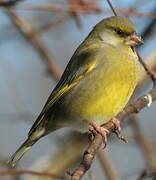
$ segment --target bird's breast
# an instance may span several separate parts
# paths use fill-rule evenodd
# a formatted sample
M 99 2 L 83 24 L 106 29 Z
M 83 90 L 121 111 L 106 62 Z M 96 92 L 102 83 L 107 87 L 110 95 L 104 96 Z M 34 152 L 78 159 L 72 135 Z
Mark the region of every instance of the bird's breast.
M 105 61 L 101 61 L 95 69 L 78 83 L 67 95 L 65 98 L 65 103 L 67 107 L 67 111 L 69 116 L 71 115 L 72 118 L 77 117 L 90 121 L 93 121 L 99 124 L 103 124 L 110 120 L 114 116 L 124 108 L 131 96 L 136 86 L 138 78 L 139 70 L 139 66 L 137 62 L 137 58 L 126 56 L 121 58 L 117 59 L 115 53 L 112 58 L 108 59 Z

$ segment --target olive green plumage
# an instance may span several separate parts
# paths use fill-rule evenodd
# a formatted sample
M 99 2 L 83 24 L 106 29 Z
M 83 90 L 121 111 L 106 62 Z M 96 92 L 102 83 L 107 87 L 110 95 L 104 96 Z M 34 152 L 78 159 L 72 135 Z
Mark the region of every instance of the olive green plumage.
M 123 109 L 133 92 L 137 83 L 139 72 L 139 68 L 135 51 L 134 46 L 141 43 L 141 39 L 135 35 L 136 32 L 134 24 L 127 18 L 123 17 L 111 17 L 101 21 L 101 22 L 97 24 L 84 41 L 78 48 L 69 62 L 60 80 L 49 97 L 42 111 L 28 134 L 28 138 L 25 142 L 16 152 L 12 157 L 10 161 L 10 165 L 15 165 L 18 160 L 25 154 L 37 140 L 51 132 L 64 127 L 72 127 L 81 131 L 84 132 L 88 130 L 88 122 L 94 122 L 100 125 L 104 124 L 110 120 L 114 116 Z

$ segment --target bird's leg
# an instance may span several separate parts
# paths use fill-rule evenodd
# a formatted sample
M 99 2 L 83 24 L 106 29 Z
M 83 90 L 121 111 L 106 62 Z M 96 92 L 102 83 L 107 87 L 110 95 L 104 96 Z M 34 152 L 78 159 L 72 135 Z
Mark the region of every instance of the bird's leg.
M 103 141 L 106 147 L 107 141 L 107 135 L 109 134 L 109 130 L 108 130 L 105 128 L 101 126 L 96 124 L 97 123 L 92 122 L 88 124 L 90 124 L 89 132 L 90 131 L 93 135 L 97 133 L 98 133 L 103 137 Z
M 114 125 L 115 132 L 116 131 L 121 132 L 121 129 L 120 122 L 117 118 L 113 117 L 111 121 Z
M 121 129 L 120 122 L 117 118 L 113 117 L 111 121 L 114 125 L 114 132 L 120 140 L 124 141 L 126 144 L 128 141 L 121 133 Z

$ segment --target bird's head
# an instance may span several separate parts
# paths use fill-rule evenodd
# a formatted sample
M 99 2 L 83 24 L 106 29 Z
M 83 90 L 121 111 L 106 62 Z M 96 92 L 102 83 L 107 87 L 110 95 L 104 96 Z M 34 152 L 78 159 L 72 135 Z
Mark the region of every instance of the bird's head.
M 102 41 L 115 45 L 124 45 L 132 47 L 134 47 L 138 45 L 143 44 L 143 42 L 142 38 L 137 35 L 135 25 L 126 17 L 117 16 L 113 16 L 103 20 L 96 25 L 93 30 L 94 34 L 99 37 Z

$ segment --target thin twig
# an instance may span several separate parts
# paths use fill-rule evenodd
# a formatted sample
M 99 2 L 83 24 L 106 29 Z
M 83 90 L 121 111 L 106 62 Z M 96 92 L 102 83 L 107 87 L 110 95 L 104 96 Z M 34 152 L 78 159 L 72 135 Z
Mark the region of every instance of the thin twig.
M 141 76 L 138 83 L 134 93 L 135 94 L 139 92 L 142 92 L 146 86 L 149 82 L 151 78 L 150 79 L 149 75 L 147 75 L 146 71 L 142 71 L 140 76 Z M 145 61 L 150 69 L 154 72 L 156 72 L 156 49 L 154 49 L 148 56 Z
M 65 22 L 65 21 L 69 19 L 69 15 L 64 15 L 64 16 L 58 19 L 57 21 L 48 23 L 49 24 L 44 25 L 37 29 L 38 32 L 41 33 L 44 31 L 46 31 L 53 27 L 57 27 L 56 26 L 61 24 Z
M 152 180 L 156 180 L 156 169 L 152 169 L 154 170 L 144 170 L 141 174 L 137 180 L 142 180 L 146 178 L 150 178 Z
M 81 178 L 90 167 L 94 158 L 95 155 L 102 143 L 102 136 L 100 134 L 96 134 L 94 139 L 91 143 L 87 150 L 85 152 L 83 158 L 83 160 L 79 166 L 73 173 L 71 177 L 72 180 L 80 180 Z
M 61 7 L 51 4 L 50 3 L 43 6 L 39 5 L 30 4 L 26 3 L 16 8 L 16 10 L 33 10 L 42 11 L 40 10 L 45 11 L 60 12 L 77 13 L 88 13 L 97 12 L 101 12 L 101 9 L 96 2 L 92 2 L 90 3 L 86 3 L 82 5 L 79 5 L 75 4 L 70 6 L 70 8 L 67 6 Z
M 5 171 L 0 171 L 0 176 L 12 175 L 23 174 L 29 174 L 39 176 L 45 176 L 55 178 L 64 179 L 64 176 L 54 174 L 46 172 L 39 172 L 28 170 L 14 169 L 10 169 Z
M 80 13 L 76 12 L 71 12 L 70 14 L 72 15 L 70 16 L 74 18 L 78 28 L 82 27 L 81 26 L 80 15 Z M 83 5 L 83 4 L 82 0 L 69 0 L 71 9 L 72 7 L 72 5 L 75 4 L 79 6 Z
M 0 160 L 0 166 L 2 166 L 7 169 L 10 169 L 11 167 L 7 162 L 6 164 L 6 160 Z M 17 175 L 19 174 L 17 174 L 13 176 L 12 179 L 13 180 L 20 180 L 19 176 Z M 2 159 L 1 157 L 0 159 Z
M 145 70 L 150 77 L 153 82 L 154 85 L 156 85 L 156 75 L 149 67 L 144 61 L 140 55 L 138 51 L 137 52 L 137 53 L 139 61 L 143 66 Z
M 10 8 L 5 8 L 7 13 L 14 24 L 24 37 L 35 47 L 37 51 L 40 55 L 42 60 L 46 63 L 49 71 L 56 80 L 58 81 L 62 73 L 62 72 L 59 67 L 49 55 L 47 49 L 43 43 L 40 39 L 40 34 L 38 32 L 31 28 L 30 24 L 24 19 L 19 16 Z
M 150 37 L 152 37 L 150 36 L 154 33 L 152 33 L 154 30 L 154 28 L 156 24 L 156 20 L 155 19 L 151 19 L 153 20 L 150 20 L 150 22 L 147 26 L 143 31 L 141 34 L 141 37 L 145 40 Z M 156 6 L 152 12 L 155 13 L 156 13 Z
M 147 17 L 156 18 L 156 13 L 152 12 L 152 13 L 143 12 L 137 11 L 133 9 L 134 10 L 130 9 L 120 9 L 118 10 L 127 16 L 131 15 L 129 16 L 143 17 Z
M 0 160 L 0 165 L 5 167 L 6 168 L 10 168 L 10 167 L 4 160 Z
M 118 16 L 118 13 L 113 6 L 110 0 L 106 0 L 108 4 L 113 12 L 115 16 Z

